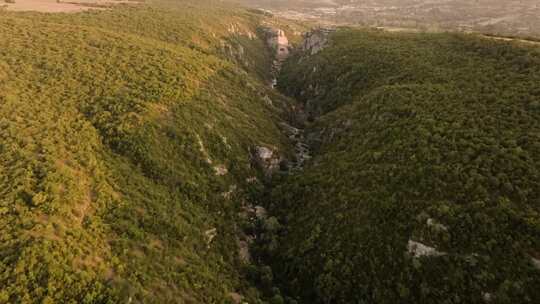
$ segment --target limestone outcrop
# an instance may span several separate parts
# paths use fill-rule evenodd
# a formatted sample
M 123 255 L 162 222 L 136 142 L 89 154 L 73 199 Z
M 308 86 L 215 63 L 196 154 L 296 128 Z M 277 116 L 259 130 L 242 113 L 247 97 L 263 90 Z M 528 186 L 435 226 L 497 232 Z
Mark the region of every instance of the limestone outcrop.
M 267 45 L 275 51 L 275 56 L 276 60 L 281 61 L 279 60 L 284 60 L 289 56 L 290 52 L 290 47 L 288 39 L 284 31 L 280 29 L 270 28 L 265 28 L 264 31 L 266 33 L 267 41 Z
M 422 257 L 425 256 L 440 256 L 445 255 L 447 254 L 443 252 L 439 252 L 436 248 L 428 246 L 419 242 L 411 240 L 409 240 L 407 248 L 407 252 L 412 256 L 416 258 Z
M 264 175 L 270 176 L 273 172 L 278 171 L 281 160 L 282 160 L 279 154 L 275 151 L 267 147 L 262 146 L 258 146 L 253 148 L 251 152 L 252 156 L 252 160 L 254 164 L 260 168 L 266 174 Z
M 302 48 L 303 51 L 311 55 L 314 55 L 323 50 L 329 43 L 328 35 L 336 30 L 335 29 L 327 28 L 318 28 L 306 33 L 304 36 L 304 42 Z

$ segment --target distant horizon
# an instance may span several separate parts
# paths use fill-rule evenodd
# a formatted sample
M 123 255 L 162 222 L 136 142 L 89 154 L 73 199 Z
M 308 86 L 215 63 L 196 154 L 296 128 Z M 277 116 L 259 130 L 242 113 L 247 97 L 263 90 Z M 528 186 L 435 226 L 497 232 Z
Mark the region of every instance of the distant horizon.
M 505 36 L 515 36 L 523 38 L 540 38 L 540 2 L 533 0 L 524 0 L 519 2 L 502 0 L 478 0 L 473 2 L 462 0 L 369 0 L 365 1 L 351 0 L 295 0 L 289 1 L 279 0 L 275 1 L 263 0 L 230 0 L 248 6 L 268 10 L 281 17 L 297 20 L 306 20 L 339 25 L 360 25 L 374 27 L 412 28 L 424 31 L 449 31 L 474 32 Z

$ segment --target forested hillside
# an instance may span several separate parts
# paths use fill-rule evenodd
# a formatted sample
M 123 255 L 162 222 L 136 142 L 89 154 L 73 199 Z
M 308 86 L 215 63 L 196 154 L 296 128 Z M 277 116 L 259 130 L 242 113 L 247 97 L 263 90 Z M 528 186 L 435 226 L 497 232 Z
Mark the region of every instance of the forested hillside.
M 251 303 L 259 302 L 259 294 L 244 277 L 238 254 L 236 217 L 245 200 L 245 190 L 259 173 L 251 166 L 250 151 L 254 146 L 266 146 L 286 152 L 286 139 L 277 127 L 286 105 L 283 98 L 268 89 L 272 55 L 265 45 L 260 26 L 277 22 L 260 13 L 227 6 L 218 1 L 163 1 L 155 3 L 73 14 L 53 14 L 0 12 L 0 303 L 226 303 L 240 293 Z M 283 29 L 291 32 L 294 25 L 283 23 Z
M 274 269 L 289 292 L 299 297 L 304 303 L 540 303 L 540 106 L 540 53 L 538 49 L 458 34 L 412 34 L 343 29 L 330 36 L 330 46 L 315 55 L 299 54 L 284 66 L 278 85 L 282 91 L 303 101 L 313 120 L 306 131 L 316 154 L 303 171 L 288 177 L 273 189 L 269 203 L 270 211 L 279 216 L 282 229 L 277 232 L 279 246 L 271 251 Z
M 497 41 L 473 35 L 393 33 L 365 29 L 317 30 L 306 36 L 305 51 L 287 45 L 299 45 L 307 25 L 278 18 L 265 11 L 241 8 L 215 0 L 159 0 L 133 4 L 119 4 L 72 14 L 0 11 L 0 303 L 248 303 L 253 304 L 348 303 L 540 303 L 540 50 L 536 47 Z M 272 81 L 281 68 L 275 91 Z

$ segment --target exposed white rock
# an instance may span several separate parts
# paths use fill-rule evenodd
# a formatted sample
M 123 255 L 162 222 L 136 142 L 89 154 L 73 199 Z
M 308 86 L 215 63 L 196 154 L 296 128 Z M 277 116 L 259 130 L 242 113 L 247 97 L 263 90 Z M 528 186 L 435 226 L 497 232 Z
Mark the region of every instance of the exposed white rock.
M 531 261 L 533 265 L 536 269 L 540 270 L 540 260 L 535 258 L 531 257 Z
M 482 292 L 482 299 L 486 302 L 491 302 L 493 300 L 493 296 L 492 294 L 488 292 L 484 292 L 483 294 Z
M 434 229 L 434 230 L 441 231 L 448 231 L 448 227 L 440 223 L 436 220 L 432 218 L 428 218 L 426 223 L 428 227 L 430 227 Z
M 221 136 L 221 137 L 222 142 L 229 151 L 230 149 L 231 151 L 232 147 L 228 142 L 228 141 L 227 137 L 223 136 Z
M 264 207 L 260 206 L 256 206 L 254 207 L 255 211 L 255 217 L 260 220 L 267 218 L 268 214 L 266 209 Z
M 409 240 L 408 243 L 407 249 L 408 253 L 416 258 L 427 256 L 442 256 L 447 254 L 444 252 L 440 252 L 436 249 L 434 248 L 412 240 Z
M 213 162 L 210 157 L 199 134 L 196 134 L 196 136 L 199 146 L 199 150 L 205 159 L 208 164 L 212 164 Z
M 275 77 L 279 72 L 284 61 L 289 57 L 291 50 L 291 46 L 286 35 L 284 31 L 280 29 L 274 28 L 269 25 L 268 27 L 264 27 L 261 29 L 265 32 L 267 45 L 274 50 L 274 54 L 275 59 L 273 63 L 272 71 Z M 271 82 L 271 87 L 274 88 L 277 84 L 277 80 L 275 79 Z
M 288 39 L 285 34 L 283 30 L 278 30 L 277 37 L 277 58 L 281 60 L 282 59 L 286 59 L 289 55 L 289 44 Z
M 227 174 L 228 174 L 228 170 L 225 165 L 219 165 L 214 167 L 215 175 L 219 176 L 223 176 Z
M 288 39 L 283 30 L 271 28 L 265 29 L 267 36 L 267 44 L 275 50 L 277 60 L 283 60 L 288 57 L 290 52 L 289 47 L 289 43 Z
M 271 98 L 269 96 L 265 95 L 263 99 L 267 105 L 272 106 L 273 106 L 273 102 Z
M 206 231 L 205 232 L 205 233 L 207 244 L 210 244 L 217 235 L 218 233 L 216 228 L 213 228 Z
M 262 160 L 270 160 L 273 156 L 273 151 L 270 149 L 266 147 L 257 147 L 256 149 L 257 157 Z
M 227 27 L 228 32 L 231 34 L 236 35 L 247 36 L 248 39 L 253 40 L 257 38 L 257 35 L 252 32 L 252 31 L 241 28 L 239 24 L 233 23 Z M 213 33 L 212 34 L 215 38 L 215 34 Z
M 309 32 L 304 35 L 304 41 L 303 45 L 302 50 L 312 55 L 316 54 L 325 48 L 328 44 L 328 35 L 336 30 L 332 29 L 324 28 L 319 28 Z
M 252 154 L 252 158 L 254 162 L 258 167 L 262 169 L 267 176 L 269 176 L 278 169 L 280 164 L 281 158 L 278 154 L 271 149 L 263 146 L 258 146 L 253 149 Z

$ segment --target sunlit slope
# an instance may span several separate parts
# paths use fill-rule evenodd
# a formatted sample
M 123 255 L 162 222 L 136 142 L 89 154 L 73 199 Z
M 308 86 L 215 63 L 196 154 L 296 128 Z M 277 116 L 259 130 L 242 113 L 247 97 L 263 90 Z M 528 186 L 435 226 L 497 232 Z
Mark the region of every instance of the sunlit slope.
M 267 91 L 263 80 L 270 56 L 256 32 L 261 16 L 212 4 L 195 4 L 184 1 L 178 4 L 147 6 L 77 14 L 0 13 L 0 303 L 224 303 L 230 292 L 240 291 L 250 299 L 258 297 L 255 291 L 250 292 L 238 269 L 235 218 L 242 199 L 242 185 L 248 177 L 257 175 L 250 165 L 248 149 L 254 145 L 281 146 L 284 141 L 276 127 L 279 99 L 274 95 L 274 108 L 263 101 Z M 215 228 L 218 235 L 211 241 L 208 232 Z M 229 191 L 238 185 L 237 195 Z
M 538 263 L 540 248 L 540 56 L 539 50 L 462 35 L 395 34 L 371 31 L 342 30 L 331 37 L 331 46 L 314 56 L 292 59 L 284 68 L 279 84 L 282 90 L 304 101 L 315 119 L 309 131 L 316 155 L 305 171 L 292 176 L 273 191 L 272 211 L 279 214 L 285 227 L 275 253 L 275 266 L 289 290 L 310 303 L 526 303 L 540 302 L 540 271 Z

